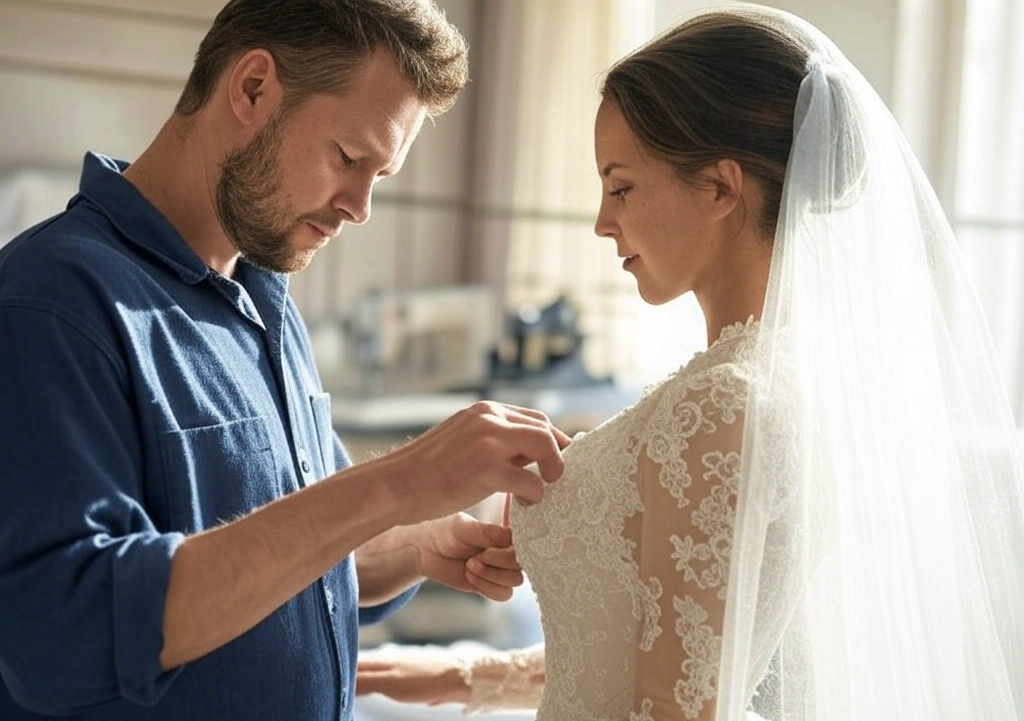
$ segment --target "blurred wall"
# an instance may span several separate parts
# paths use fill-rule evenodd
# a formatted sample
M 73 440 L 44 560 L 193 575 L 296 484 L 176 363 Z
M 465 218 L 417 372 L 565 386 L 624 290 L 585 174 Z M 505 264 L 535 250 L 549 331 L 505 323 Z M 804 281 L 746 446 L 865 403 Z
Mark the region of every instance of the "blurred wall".
M 85 149 L 95 149 L 131 159 L 143 149 L 171 110 L 189 70 L 193 53 L 221 0 L 177 0 L 174 4 L 158 0 L 0 0 L 0 96 L 6 100 L 0 104 L 0 168 L 31 167 L 78 168 Z

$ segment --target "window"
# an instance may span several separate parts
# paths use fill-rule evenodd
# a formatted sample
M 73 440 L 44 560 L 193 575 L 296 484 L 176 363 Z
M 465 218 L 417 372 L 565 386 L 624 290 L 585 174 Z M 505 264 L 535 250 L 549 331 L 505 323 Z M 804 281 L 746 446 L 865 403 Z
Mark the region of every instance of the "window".
M 1018 40 L 1024 36 L 1024 5 L 1018 0 L 967 0 L 956 160 L 950 218 L 973 274 L 991 330 L 1018 425 L 1024 425 L 1024 48 Z

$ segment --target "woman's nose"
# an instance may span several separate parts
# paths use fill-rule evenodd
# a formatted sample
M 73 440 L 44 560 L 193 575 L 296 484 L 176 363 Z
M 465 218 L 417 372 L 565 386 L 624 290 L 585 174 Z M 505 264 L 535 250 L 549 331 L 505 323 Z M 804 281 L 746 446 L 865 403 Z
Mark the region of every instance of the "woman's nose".
M 605 209 L 603 202 L 595 219 L 594 230 L 595 234 L 600 237 L 612 237 L 614 234 L 615 226 L 610 217 L 609 213 Z

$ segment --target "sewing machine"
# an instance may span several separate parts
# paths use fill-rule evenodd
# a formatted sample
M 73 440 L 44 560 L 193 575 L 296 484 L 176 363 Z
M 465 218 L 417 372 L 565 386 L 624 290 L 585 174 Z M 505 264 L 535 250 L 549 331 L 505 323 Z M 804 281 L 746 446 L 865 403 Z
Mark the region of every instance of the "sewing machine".
M 364 396 L 395 395 L 407 393 L 429 393 L 482 388 L 486 383 L 488 371 L 488 354 L 496 342 L 495 307 L 492 291 L 478 286 L 451 286 L 399 292 L 368 292 L 356 300 L 343 325 L 349 351 L 348 359 L 357 374 L 357 392 Z
M 379 428 L 426 428 L 480 398 L 489 378 L 489 355 L 497 342 L 496 303 L 492 290 L 479 286 L 448 286 L 396 292 L 370 291 L 356 299 L 342 323 L 344 373 L 339 375 L 333 392 L 335 424 L 355 430 Z

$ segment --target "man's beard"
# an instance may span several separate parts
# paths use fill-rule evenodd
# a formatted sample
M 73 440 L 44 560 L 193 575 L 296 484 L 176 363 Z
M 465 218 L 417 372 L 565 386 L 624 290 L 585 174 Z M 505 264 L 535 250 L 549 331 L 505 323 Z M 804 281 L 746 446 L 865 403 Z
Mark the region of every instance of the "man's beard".
M 316 249 L 296 250 L 291 247 L 289 235 L 307 221 L 328 229 L 339 227 L 340 219 L 323 212 L 306 214 L 293 219 L 294 211 L 286 202 L 278 202 L 282 181 L 280 162 L 281 139 L 285 115 L 280 112 L 272 118 L 247 145 L 230 153 L 223 162 L 216 190 L 216 207 L 222 227 L 242 256 L 255 265 L 278 273 L 292 273 L 307 267 Z

